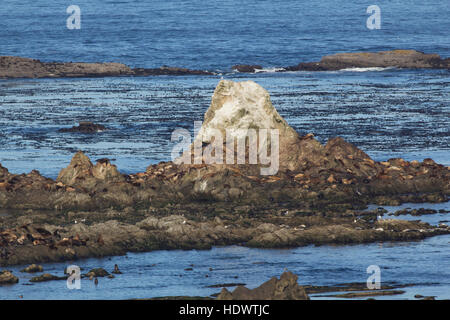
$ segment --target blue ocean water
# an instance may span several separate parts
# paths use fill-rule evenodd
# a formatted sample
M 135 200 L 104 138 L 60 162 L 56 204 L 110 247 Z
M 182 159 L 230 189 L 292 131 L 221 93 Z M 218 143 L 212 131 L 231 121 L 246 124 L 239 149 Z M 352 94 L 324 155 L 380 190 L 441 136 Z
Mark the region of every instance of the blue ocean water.
M 69 2 L 64 0 L 7 0 L 0 4 L 0 55 L 19 55 L 50 61 L 112 61 L 121 62 L 137 67 L 158 67 L 162 65 L 181 66 L 193 68 L 228 70 L 235 63 L 260 64 L 267 67 L 293 65 L 303 61 L 313 61 L 327 54 L 350 51 L 372 51 L 409 48 L 449 56 L 450 4 L 447 0 L 414 1 L 382 0 L 374 2 L 360 0 L 350 1 L 323 0 L 319 1 L 291 0 L 209 0 L 136 1 L 132 0 L 74 0 Z M 366 26 L 367 15 L 366 8 L 373 4 L 379 5 L 381 12 L 381 30 L 369 30 Z M 67 10 L 68 5 L 78 5 L 81 10 L 81 30 L 70 30 L 66 28 Z
M 123 173 L 142 171 L 150 164 L 170 159 L 171 133 L 178 127 L 192 129 L 194 120 L 202 120 L 217 82 L 222 78 L 237 80 L 254 80 L 267 89 L 277 110 L 301 134 L 312 132 L 322 143 L 335 136 L 341 136 L 355 144 L 378 161 L 400 156 L 408 160 L 430 158 L 450 166 L 450 72 L 446 70 L 403 70 L 266 73 L 251 75 L 230 72 L 230 66 L 239 63 L 260 64 L 267 68 L 292 65 L 337 52 L 414 49 L 450 57 L 450 3 L 446 1 L 376 1 L 381 10 L 381 30 L 367 30 L 366 23 L 368 2 L 263 0 L 259 1 L 138 1 L 60 0 L 8 0 L 0 4 L 0 55 L 18 55 L 49 61 L 116 61 L 139 67 L 178 66 L 219 71 L 223 75 L 203 76 L 84 79 L 32 79 L 0 80 L 0 163 L 16 174 L 36 169 L 54 179 L 78 149 L 84 150 L 93 159 L 109 157 Z M 27 286 L 29 276 L 19 273 L 20 266 L 10 268 L 22 279 L 19 285 L 0 288 L 0 299 L 17 299 L 21 294 L 26 299 L 107 299 L 142 298 L 169 295 L 206 295 L 219 291 L 204 286 L 227 282 L 243 282 L 252 288 L 287 268 L 299 274 L 301 284 L 327 285 L 367 280 L 365 270 L 369 264 L 378 264 L 382 269 L 382 280 L 421 284 L 399 298 L 412 298 L 415 293 L 450 298 L 448 235 L 417 242 L 331 247 L 309 247 L 286 250 L 260 250 L 237 247 L 216 248 L 208 251 L 160 251 L 101 259 L 90 259 L 74 262 L 84 268 L 103 267 L 111 269 L 116 262 L 125 274 L 114 279 L 101 279 L 98 287 L 83 279 L 82 291 L 68 291 L 63 280 Z M 71 126 L 86 120 L 104 124 L 110 130 L 94 135 L 58 133 L 58 129 Z M 67 7 L 72 3 L 81 7 L 81 30 L 66 29 Z M 66 263 L 44 265 L 46 271 L 61 275 Z M 446 214 L 426 218 L 433 225 L 436 219 L 449 220 Z M 194 263 L 194 272 L 183 271 Z M 438 208 L 450 209 L 447 202 Z

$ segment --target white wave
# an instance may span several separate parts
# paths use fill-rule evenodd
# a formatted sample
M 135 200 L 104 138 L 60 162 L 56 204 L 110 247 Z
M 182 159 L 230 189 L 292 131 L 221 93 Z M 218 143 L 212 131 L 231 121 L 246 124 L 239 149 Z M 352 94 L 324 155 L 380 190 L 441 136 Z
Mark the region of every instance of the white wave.
M 355 67 L 353 68 L 348 68 L 339 70 L 339 71 L 350 72 L 359 72 L 376 71 L 382 71 L 392 69 L 395 67 L 369 67 L 361 68 Z
M 274 68 L 269 68 L 257 69 L 256 68 L 255 73 L 259 73 L 263 72 L 267 73 L 271 73 L 283 71 L 286 69 L 279 67 L 272 67 Z

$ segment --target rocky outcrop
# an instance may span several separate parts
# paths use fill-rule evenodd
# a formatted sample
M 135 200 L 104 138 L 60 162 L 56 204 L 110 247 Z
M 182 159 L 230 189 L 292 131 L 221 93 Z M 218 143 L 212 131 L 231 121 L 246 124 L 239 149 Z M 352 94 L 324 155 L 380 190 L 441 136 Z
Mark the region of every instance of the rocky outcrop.
M 171 75 L 175 76 L 186 75 L 215 75 L 215 72 L 204 70 L 196 70 L 185 68 L 163 66 L 159 68 L 132 68 L 120 63 L 94 63 L 72 62 L 61 63 L 53 62 L 44 62 L 34 59 L 10 56 L 0 56 L 0 78 L 51 78 L 74 77 L 102 77 L 125 76 L 150 76 Z M 348 53 L 338 53 L 333 55 L 325 56 L 318 62 L 302 62 L 297 65 L 272 69 L 277 72 L 292 71 L 332 71 L 351 68 L 391 67 L 416 69 L 421 68 L 450 69 L 450 58 L 442 58 L 436 54 L 427 54 L 414 50 L 390 50 L 392 51 Z M 264 71 L 261 65 L 255 65 L 239 64 L 232 66 L 232 70 L 244 73 L 252 73 Z
M 437 54 L 427 54 L 414 50 L 394 50 L 390 51 L 370 52 L 344 53 L 339 53 L 323 57 L 319 62 L 313 62 L 301 63 L 296 66 L 284 68 L 288 71 L 331 71 L 352 68 L 391 67 L 417 69 L 421 68 L 430 69 L 446 69 L 450 68 L 450 58 L 443 59 Z
M 219 147 L 224 151 L 223 162 L 227 162 L 226 148 L 230 149 L 226 144 L 227 140 L 247 142 L 246 153 L 247 160 L 243 159 L 247 164 L 261 164 L 260 158 L 270 151 L 279 155 L 278 161 L 285 168 L 292 168 L 297 165 L 291 162 L 296 160 L 291 148 L 299 144 L 300 138 L 297 132 L 287 124 L 272 105 L 269 93 L 259 85 L 252 81 L 236 82 L 222 79 L 215 89 L 209 109 L 205 113 L 203 124 L 196 138 L 202 145 L 215 143 L 219 132 L 223 143 Z M 238 147 L 232 144 L 233 159 L 230 164 L 238 163 Z M 253 162 L 249 157 L 249 151 L 253 145 L 257 156 Z M 273 130 L 276 134 L 276 146 L 272 144 L 273 140 L 271 136 Z M 252 133 L 258 139 L 251 142 Z M 266 130 L 263 135 L 261 129 Z M 203 154 L 207 153 L 204 147 Z
M 118 63 L 75 63 L 71 62 L 65 63 L 58 63 L 52 62 L 48 63 L 33 59 L 27 58 L 8 56 L 0 56 L 0 78 L 50 78 L 73 77 L 98 77 L 115 76 L 132 75 L 133 71 L 126 65 Z
M 186 69 L 188 68 L 168 67 L 164 66 L 160 68 L 155 68 L 151 69 L 145 68 L 138 68 L 132 69 L 128 66 L 120 63 L 95 63 L 73 62 L 57 63 L 59 62 L 44 62 L 34 59 L 10 56 L 0 56 L 0 78 L 54 78 L 77 77 L 104 77 L 127 76 L 171 75 L 213 75 L 214 73 L 207 71 Z
M 191 148 L 191 157 L 184 163 L 162 162 L 148 167 L 146 171 L 123 176 L 107 159 L 99 159 L 95 165 L 81 152 L 76 153 L 69 166 L 61 171 L 56 180 L 45 178 L 37 171 L 19 175 L 9 173 L 7 169 L 0 166 L 0 204 L 5 208 L 25 209 L 98 210 L 109 208 L 164 206 L 171 202 L 179 204 L 213 202 L 229 202 L 245 205 L 258 204 L 261 208 L 280 203 L 298 208 L 328 209 L 347 203 L 350 207 L 367 203 L 388 204 L 398 204 L 402 202 L 446 201 L 450 193 L 450 169 L 427 158 L 422 162 L 394 158 L 387 161 L 376 162 L 360 149 L 339 137 L 331 139 L 324 145 L 315 139 L 313 134 L 301 136 L 289 126 L 272 105 L 268 92 L 252 81 L 239 82 L 221 81 L 214 92 L 210 108 L 206 111 L 203 124 Z M 258 148 L 256 163 L 250 161 L 249 154 L 251 150 L 248 143 L 251 130 L 260 135 L 262 129 L 278 131 L 278 149 L 274 148 L 269 135 L 258 141 L 258 147 L 265 143 L 271 154 L 277 155 L 278 164 L 273 172 L 261 172 L 271 166 L 261 162 L 262 150 Z M 207 162 L 207 156 L 215 153 L 214 145 L 220 135 L 224 138 L 246 139 L 245 160 L 238 164 L 237 149 L 231 150 L 232 160 L 230 165 L 227 158 L 229 149 L 226 142 L 221 141 L 223 164 Z M 201 152 L 197 155 L 192 151 L 197 141 Z
M 116 166 L 111 164 L 108 159 L 98 159 L 95 167 L 88 157 L 83 152 L 79 151 L 72 159 L 70 165 L 66 168 L 61 170 L 56 180 L 59 184 L 60 187 L 67 186 L 81 186 L 91 188 L 100 183 L 110 183 L 124 181 L 124 177 L 119 173 Z
M 297 283 L 298 276 L 286 270 L 280 277 L 280 280 L 274 277 L 260 286 L 254 289 L 249 289 L 240 285 L 232 292 L 230 292 L 224 287 L 217 298 L 219 300 L 310 300 L 304 288 Z
M 104 126 L 100 124 L 96 124 L 92 122 L 86 121 L 82 122 L 80 122 L 78 126 L 74 126 L 70 128 L 63 128 L 58 130 L 60 132 L 85 133 L 96 133 L 101 132 L 106 130 L 108 129 Z
M 0 235 L 0 265 L 5 265 L 59 261 L 124 254 L 128 251 L 141 251 L 173 249 L 208 249 L 214 246 L 237 245 L 264 248 L 284 248 L 308 245 L 343 244 L 350 244 L 386 241 L 411 241 L 444 234 L 450 234 L 450 228 L 446 225 L 442 224 L 437 227 L 417 221 L 387 220 L 377 221 L 376 217 L 379 213 L 353 211 L 348 209 L 340 213 L 333 210 L 321 211 L 306 211 L 301 209 L 283 208 L 277 204 L 262 210 L 258 203 L 251 206 L 238 206 L 232 203 L 225 207 L 215 203 L 208 204 L 169 205 L 163 208 L 135 209 L 60 213 L 51 211 L 44 216 L 41 212 L 37 220 L 34 213 L 24 212 L 22 216 L 3 217 Z M 24 218 L 28 218 L 29 223 L 23 224 Z M 99 276 L 100 272 L 95 271 L 94 276 Z
M 7 270 L 4 270 L 0 272 L 0 285 L 13 284 L 18 283 L 19 281 L 19 279 L 15 276 L 11 272 Z
M 99 159 L 95 165 L 83 152 L 76 153 L 67 168 L 62 169 L 56 180 L 45 178 L 37 171 L 19 175 L 11 173 L 0 165 L 0 207 L 22 212 L 19 216 L 7 217 L 1 216 L 0 243 L 0 263 L 7 264 L 53 261 L 145 250 L 185 248 L 205 249 L 217 245 L 242 244 L 254 247 L 292 247 L 310 244 L 361 243 L 380 241 L 406 241 L 450 233 L 449 227 L 444 224 L 435 227 L 418 222 L 376 221 L 377 213 L 360 213 L 367 204 L 397 205 L 403 202 L 446 202 L 450 194 L 450 168 L 440 165 L 429 159 L 422 161 L 407 161 L 397 158 L 376 162 L 355 146 L 339 137 L 329 140 L 324 146 L 310 134 L 301 136 L 290 127 L 272 105 L 268 92 L 252 81 L 241 82 L 221 81 L 215 91 L 203 124 L 196 138 L 203 152 L 221 135 L 242 138 L 251 130 L 275 129 L 279 131 L 279 169 L 269 176 L 259 171 L 266 165 L 259 163 L 253 164 L 246 160 L 241 164 L 207 164 L 203 153 L 199 163 L 184 163 L 162 162 L 148 167 L 146 171 L 128 175 L 121 174 L 107 159 Z M 35 215 L 34 210 L 46 209 L 42 213 Z

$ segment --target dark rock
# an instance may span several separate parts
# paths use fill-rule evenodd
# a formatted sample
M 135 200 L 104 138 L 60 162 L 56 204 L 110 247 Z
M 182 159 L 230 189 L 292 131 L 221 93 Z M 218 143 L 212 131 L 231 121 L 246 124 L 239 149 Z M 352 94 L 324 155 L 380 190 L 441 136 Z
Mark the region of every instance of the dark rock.
M 95 269 L 91 269 L 85 276 L 90 277 L 92 276 L 96 278 L 97 277 L 104 277 L 110 275 L 105 269 L 101 268 L 93 268 Z
M 217 298 L 219 300 L 309 300 L 309 298 L 302 286 L 298 285 L 297 281 L 298 277 L 290 272 L 284 272 L 279 279 L 275 278 L 275 277 L 261 285 L 261 286 L 254 289 L 249 289 L 240 285 L 232 292 L 230 292 L 224 287 Z
M 64 132 L 83 133 L 96 133 L 101 132 L 106 130 L 108 129 L 104 126 L 99 124 L 96 124 L 92 122 L 87 121 L 85 122 L 80 122 L 78 126 L 74 126 L 71 128 L 64 128 L 57 130 L 60 132 Z
M 53 63 L 55 62 L 45 63 L 35 59 L 9 56 L 0 56 L 0 78 L 49 78 L 72 77 L 98 77 L 115 76 L 132 75 L 133 71 L 127 66 L 123 64 L 117 63 Z
M 234 70 L 243 73 L 255 73 L 256 70 L 262 70 L 262 66 L 258 65 L 234 65 L 233 67 L 232 65 L 232 70 Z
M 30 280 L 30 282 L 43 282 L 57 280 L 65 280 L 68 278 L 64 277 L 60 277 L 50 274 L 46 273 L 39 276 L 33 277 Z
M 184 68 L 163 66 L 159 68 L 137 68 L 133 69 L 134 75 L 137 76 L 149 76 L 172 75 L 179 76 L 182 75 L 213 75 L 215 74 L 209 71 L 199 70 L 195 70 Z

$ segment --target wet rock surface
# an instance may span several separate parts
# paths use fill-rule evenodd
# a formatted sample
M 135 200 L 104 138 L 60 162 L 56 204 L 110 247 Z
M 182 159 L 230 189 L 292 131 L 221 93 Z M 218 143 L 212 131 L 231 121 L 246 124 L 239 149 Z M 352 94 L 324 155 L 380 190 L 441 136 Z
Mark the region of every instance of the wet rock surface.
M 264 283 L 260 286 L 254 289 L 249 289 L 239 285 L 232 293 L 225 288 L 223 288 L 217 299 L 220 300 L 310 300 L 304 288 L 297 283 L 298 276 L 288 271 L 286 271 L 281 275 L 279 280 L 275 277 Z
M 108 129 L 104 126 L 100 124 L 96 124 L 92 122 L 80 122 L 78 126 L 74 126 L 70 128 L 64 128 L 57 130 L 60 132 L 84 133 L 96 133 L 101 132 L 106 130 Z
M 261 70 L 263 69 L 262 66 L 258 65 L 235 65 L 230 69 L 243 73 L 253 73 L 257 71 L 257 70 Z

